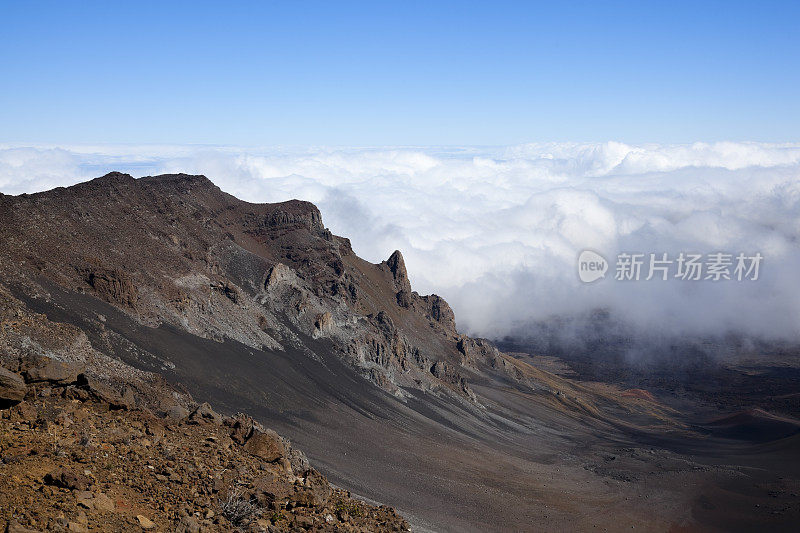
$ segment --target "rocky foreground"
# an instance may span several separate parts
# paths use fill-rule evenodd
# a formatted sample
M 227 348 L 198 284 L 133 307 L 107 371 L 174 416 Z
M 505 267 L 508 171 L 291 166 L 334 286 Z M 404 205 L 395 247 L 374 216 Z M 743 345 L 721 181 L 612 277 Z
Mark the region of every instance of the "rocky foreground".
M 223 418 L 205 403 L 190 412 L 177 403 L 167 407 L 162 416 L 132 405 L 130 388 L 121 392 L 78 372 L 78 367 L 46 358 L 26 357 L 0 368 L 0 523 L 11 533 L 38 531 L 171 531 L 181 532 L 246 531 L 333 531 L 352 532 L 409 530 L 409 524 L 390 507 L 376 507 L 351 497 L 349 492 L 331 486 L 288 441 L 244 415 Z

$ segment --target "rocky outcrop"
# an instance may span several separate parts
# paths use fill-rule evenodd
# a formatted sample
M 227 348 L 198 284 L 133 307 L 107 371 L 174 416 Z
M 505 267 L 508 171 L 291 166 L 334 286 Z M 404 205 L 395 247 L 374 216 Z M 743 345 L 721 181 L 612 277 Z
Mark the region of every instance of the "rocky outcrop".
M 32 355 L 21 358 L 19 368 L 27 383 L 49 383 L 55 385 L 68 385 L 76 382 L 79 376 L 84 370 L 84 366 L 76 363 L 68 363 L 56 360 L 49 357 L 37 355 Z
M 294 271 L 283 263 L 279 263 L 271 267 L 266 277 L 265 284 L 264 282 L 265 290 L 283 285 L 295 285 L 297 282 L 297 276 Z
M 275 462 L 287 457 L 287 451 L 280 438 L 273 430 L 260 430 L 256 429 L 244 443 L 243 449 L 247 452 L 268 462 Z
M 393 277 L 395 287 L 398 292 L 402 292 L 411 293 L 411 287 L 406 268 L 403 256 L 399 250 L 395 250 L 385 263 Z
M 456 347 L 457 334 L 454 313 L 445 300 L 438 295 L 422 296 L 413 291 L 402 252 L 394 251 L 387 260 L 376 265 L 359 259 L 347 239 L 335 236 L 324 227 L 319 210 L 312 204 L 296 200 L 272 204 L 253 204 L 240 201 L 220 190 L 204 177 L 175 174 L 134 179 L 126 175 L 112 174 L 86 184 L 24 197 L 3 197 L 9 208 L 0 213 L 0 236 L 9 252 L 0 258 L 0 269 L 29 280 L 34 287 L 41 278 L 69 290 L 80 289 L 120 309 L 147 327 L 167 325 L 215 341 L 235 340 L 256 350 L 306 350 L 303 338 L 323 339 L 374 384 L 401 396 L 403 386 L 427 390 L 445 385 L 463 397 L 465 388 L 434 376 L 429 370 L 437 361 L 450 366 L 465 381 L 472 379 L 472 367 L 458 368 L 464 358 Z M 31 224 L 20 225 L 20 221 L 3 213 L 26 212 Z M 136 394 L 138 403 L 148 402 L 147 394 Z M 36 226 L 38 232 L 28 235 L 30 226 Z M 79 246 L 57 244 L 79 241 Z M 63 264 L 79 266 L 64 270 Z M 149 362 L 151 353 L 140 356 Z M 112 398 L 109 405 L 122 405 Z
M 138 299 L 137 290 L 131 278 L 123 271 L 119 269 L 111 269 L 93 266 L 79 269 L 84 281 L 93 289 L 95 294 L 100 298 L 106 301 L 120 305 L 127 308 L 135 309 Z
M 411 307 L 413 300 L 413 295 L 410 291 L 406 290 L 402 290 L 396 293 L 396 299 L 397 303 L 400 307 L 407 308 Z
M 219 280 L 211 283 L 211 289 L 219 293 L 235 303 L 239 303 L 240 292 L 235 286 L 226 280 Z
M 439 323 L 448 333 L 456 333 L 455 316 L 452 310 L 447 302 L 436 294 L 428 296 L 423 296 L 422 299 L 427 305 L 427 311 L 431 319 Z
M 480 368 L 481 365 L 485 365 L 494 370 L 500 371 L 511 378 L 519 381 L 523 379 L 523 375 L 519 369 L 508 361 L 490 341 L 479 338 L 475 339 L 465 336 L 460 336 L 457 342 L 456 346 L 461 356 L 461 362 L 463 366 L 474 368 Z
M 27 387 L 23 378 L 19 375 L 4 368 L 0 367 L 0 409 L 9 407 L 23 400 L 27 391 Z
M 269 215 L 265 220 L 266 225 L 272 227 L 276 227 L 299 224 L 308 228 L 308 229 L 323 230 L 321 214 L 317 208 L 312 204 L 294 200 L 284 205 L 284 208 L 277 209 Z
M 211 406 L 206 402 L 201 404 L 189 415 L 188 420 L 191 423 L 198 424 L 209 423 L 219 425 L 223 422 L 222 416 L 215 412 Z
M 329 334 L 332 330 L 334 325 L 333 320 L 331 313 L 326 311 L 326 312 L 319 314 L 316 316 L 314 325 L 316 334 L 321 335 Z
M 430 371 L 433 376 L 447 384 L 455 386 L 463 393 L 474 400 L 475 396 L 473 391 L 469 387 L 466 380 L 460 374 L 453 365 L 444 361 L 438 361 L 431 366 Z

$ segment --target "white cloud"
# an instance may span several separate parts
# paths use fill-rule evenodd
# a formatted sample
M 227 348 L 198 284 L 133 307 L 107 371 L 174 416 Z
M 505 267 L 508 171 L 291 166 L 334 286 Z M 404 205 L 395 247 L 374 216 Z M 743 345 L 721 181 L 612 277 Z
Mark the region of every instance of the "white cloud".
M 595 307 L 606 307 L 635 326 L 684 334 L 723 334 L 727 331 L 800 340 L 800 144 L 722 143 L 632 146 L 614 142 L 591 144 L 558 143 L 482 148 L 321 148 L 112 145 L 84 146 L 0 146 L 0 190 L 6 193 L 32 192 L 88 179 L 114 169 L 138 176 L 177 171 L 206 174 L 224 190 L 248 201 L 269 202 L 299 197 L 319 204 L 326 224 L 336 233 L 350 237 L 358 254 L 377 263 L 397 247 L 403 251 L 416 290 L 441 294 L 452 303 L 462 329 L 488 336 L 504 334 L 517 324 L 558 314 L 577 314 Z M 608 280 L 581 286 L 574 268 L 577 255 L 583 248 L 595 249 L 613 260 L 618 252 L 761 252 L 765 257 L 761 279 L 757 282 L 621 283 Z

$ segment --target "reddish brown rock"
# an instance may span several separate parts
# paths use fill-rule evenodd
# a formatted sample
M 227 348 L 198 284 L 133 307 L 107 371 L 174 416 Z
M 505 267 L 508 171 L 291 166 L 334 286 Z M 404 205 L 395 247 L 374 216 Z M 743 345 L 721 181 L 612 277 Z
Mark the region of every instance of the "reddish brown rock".
M 97 296 L 106 301 L 118 304 L 128 308 L 135 309 L 138 299 L 138 295 L 137 290 L 132 280 L 123 270 L 117 269 L 110 269 L 92 265 L 92 266 L 77 268 L 87 285 L 91 286 Z
M 23 400 L 27 392 L 27 388 L 24 380 L 21 376 L 0 366 L 0 408 L 6 408 Z
M 268 462 L 274 462 L 279 460 L 287 455 L 287 450 L 279 436 L 273 431 L 268 429 L 264 432 L 258 431 L 254 432 L 244 445 L 244 450 L 251 454 Z
M 46 484 L 68 489 L 73 490 L 85 491 L 89 489 L 93 482 L 85 475 L 70 469 L 58 468 L 45 475 L 44 480 Z
M 77 381 L 78 386 L 90 393 L 90 395 L 98 400 L 107 403 L 112 409 L 129 409 L 133 407 L 133 401 L 132 390 L 127 387 L 124 393 L 120 392 L 103 382 L 94 377 L 84 374 L 79 374 Z
M 398 291 L 405 291 L 410 293 L 411 289 L 410 283 L 402 254 L 399 250 L 395 250 L 385 263 L 391 273 Z
M 78 376 L 84 369 L 82 365 L 72 364 L 55 360 L 49 357 L 41 356 L 30 356 L 22 359 L 20 363 L 20 370 L 28 383 L 33 383 L 46 382 L 63 385 L 75 383 Z
M 252 418 L 240 413 L 233 417 L 230 417 L 225 420 L 226 425 L 232 428 L 231 433 L 231 439 L 242 446 L 250 437 L 253 433 L 255 424 Z

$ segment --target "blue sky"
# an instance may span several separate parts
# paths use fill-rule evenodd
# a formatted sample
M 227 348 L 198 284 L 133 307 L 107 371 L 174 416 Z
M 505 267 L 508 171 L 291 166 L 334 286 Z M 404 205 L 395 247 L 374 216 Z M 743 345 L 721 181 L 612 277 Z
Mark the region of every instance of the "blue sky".
M 800 141 L 800 2 L 482 2 L 363 2 L 210 3 L 198 2 L 102 2 L 0 2 L 0 142 L 39 143 L 169 143 L 343 145 L 487 145 L 542 141 L 688 142 L 698 140 Z

